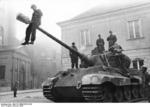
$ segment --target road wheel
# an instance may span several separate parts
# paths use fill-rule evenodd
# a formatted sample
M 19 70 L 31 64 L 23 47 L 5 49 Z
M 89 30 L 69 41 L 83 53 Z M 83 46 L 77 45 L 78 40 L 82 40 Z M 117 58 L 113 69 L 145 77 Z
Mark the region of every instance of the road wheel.
M 132 87 L 132 94 L 133 98 L 138 98 L 139 96 L 139 94 L 138 87 Z
M 106 88 L 104 88 L 103 93 L 103 102 L 113 102 L 113 96 L 110 90 Z
M 122 102 L 124 98 L 123 96 L 123 92 L 121 88 L 117 88 L 114 95 L 116 101 L 118 102 Z
M 124 96 L 127 101 L 130 101 L 131 99 L 131 92 L 129 87 L 124 87 Z
M 142 99 L 143 98 L 145 97 L 144 88 L 141 86 L 139 90 L 139 95 Z

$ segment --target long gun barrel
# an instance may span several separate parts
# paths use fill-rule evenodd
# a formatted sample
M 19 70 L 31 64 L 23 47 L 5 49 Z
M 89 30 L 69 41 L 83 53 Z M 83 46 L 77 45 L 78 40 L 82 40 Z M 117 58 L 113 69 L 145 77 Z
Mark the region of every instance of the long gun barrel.
M 43 29 L 39 27 L 37 27 L 37 29 L 52 39 L 63 46 L 64 47 L 73 53 L 77 55 L 78 55 L 78 56 L 86 65 L 91 66 L 94 64 L 84 55 L 75 50 L 66 44 L 55 37 Z M 18 20 L 26 24 L 30 24 L 31 20 L 30 22 L 30 19 L 22 14 L 18 14 L 20 15 L 17 15 L 17 20 Z

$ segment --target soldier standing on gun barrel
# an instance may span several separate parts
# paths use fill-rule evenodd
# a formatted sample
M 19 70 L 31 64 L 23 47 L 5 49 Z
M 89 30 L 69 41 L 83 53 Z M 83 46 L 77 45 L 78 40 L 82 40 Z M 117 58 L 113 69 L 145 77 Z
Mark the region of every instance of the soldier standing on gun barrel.
M 113 35 L 112 31 L 110 30 L 109 32 L 110 34 L 108 38 L 107 39 L 107 40 L 109 44 L 109 49 L 115 44 L 117 40 L 116 35 Z
M 78 67 L 78 56 L 74 53 L 70 52 L 71 63 L 71 67 L 74 68 L 74 65 L 77 69 Z M 75 50 L 78 51 L 77 47 L 76 47 L 74 42 L 73 42 L 71 47 Z
M 41 18 L 43 14 L 40 9 L 37 9 L 36 5 L 32 5 L 31 8 L 32 10 L 33 8 L 34 13 L 33 11 L 31 22 L 28 27 L 27 26 L 26 33 L 25 42 L 21 44 L 23 45 L 32 44 L 34 44 L 34 42 L 36 38 L 36 29 L 40 24 L 41 26 Z M 30 34 L 31 36 L 31 41 L 29 44 Z

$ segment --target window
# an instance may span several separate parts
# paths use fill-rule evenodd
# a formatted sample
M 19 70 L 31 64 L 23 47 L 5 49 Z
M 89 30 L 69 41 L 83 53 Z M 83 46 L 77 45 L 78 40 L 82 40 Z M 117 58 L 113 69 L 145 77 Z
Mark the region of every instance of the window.
M 141 28 L 140 24 L 140 20 L 131 20 L 133 21 L 128 21 L 128 25 L 129 35 L 129 39 L 141 38 L 142 37 L 141 32 L 140 26 Z
M 5 79 L 5 66 L 4 65 L 0 65 L 0 79 Z
M 80 33 L 80 43 L 81 47 L 86 47 L 91 45 L 91 38 L 89 30 L 85 29 L 86 30 L 82 30 Z

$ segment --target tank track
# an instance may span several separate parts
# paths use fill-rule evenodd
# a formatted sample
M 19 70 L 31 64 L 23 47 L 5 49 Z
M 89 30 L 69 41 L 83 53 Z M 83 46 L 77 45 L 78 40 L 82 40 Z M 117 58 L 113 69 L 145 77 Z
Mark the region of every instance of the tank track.
M 108 91 L 105 92 L 108 93 L 111 93 L 106 95 L 103 93 L 106 93 L 103 91 L 107 90 L 106 88 L 102 87 L 103 86 L 93 85 L 83 85 L 82 88 L 82 94 L 86 102 L 137 102 L 145 100 L 147 100 L 147 98 L 145 94 L 146 93 L 141 93 L 143 94 L 142 96 L 140 92 L 135 93 L 137 92 L 135 91 L 133 91 L 133 88 L 135 87 L 131 87 L 132 90 L 131 91 L 130 89 L 131 93 L 130 98 L 126 98 L 124 94 L 123 87 L 114 87 L 116 88 L 120 88 L 118 89 L 122 90 L 122 94 L 120 94 L 120 95 L 118 94 L 118 98 L 118 99 L 116 99 L 117 97 L 115 97 L 117 94 L 115 94 L 114 90 L 110 87 L 106 87 L 108 88 Z M 137 90 L 139 86 L 136 86 L 135 89 L 137 88 Z M 121 96 L 122 95 L 122 98 Z
M 143 101 L 148 101 L 148 98 L 140 98 L 136 99 L 129 101 L 129 103 L 131 103 Z
M 51 90 L 50 86 L 43 86 L 43 95 L 48 99 L 53 101 L 57 101 L 57 100 L 52 93 L 52 88 Z
M 123 100 L 121 101 L 117 101 L 114 96 L 116 95 L 111 96 L 113 97 L 112 98 L 109 96 L 105 96 L 104 98 L 104 90 L 107 90 L 107 89 L 101 86 L 95 85 L 83 85 L 82 88 L 82 95 L 84 99 L 85 102 L 138 102 L 140 101 L 147 100 L 147 97 L 144 95 L 145 96 L 141 97 L 138 92 L 138 97 L 136 96 L 131 95 L 131 99 L 129 100 L 127 100 L 126 97 L 125 99 L 123 94 Z M 52 88 L 51 90 L 50 86 L 43 86 L 43 95 L 49 100 L 51 100 L 55 102 L 59 102 L 60 100 L 52 94 Z M 108 89 L 112 90 L 112 91 L 110 91 L 108 90 L 107 94 L 108 92 L 109 94 L 109 92 L 114 93 L 113 91 L 114 91 L 111 87 L 107 87 Z M 132 92 L 131 94 L 133 94 Z

